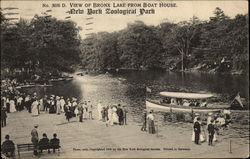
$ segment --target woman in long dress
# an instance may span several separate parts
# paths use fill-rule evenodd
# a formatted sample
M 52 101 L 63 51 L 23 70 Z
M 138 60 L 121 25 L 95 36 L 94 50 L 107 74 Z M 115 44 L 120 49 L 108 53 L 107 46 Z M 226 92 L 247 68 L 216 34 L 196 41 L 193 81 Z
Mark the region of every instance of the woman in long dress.
M 34 102 L 33 102 L 31 106 L 32 108 L 32 116 L 38 116 L 39 115 L 38 112 L 38 108 L 39 104 L 36 98 Z
M 110 106 L 108 106 L 108 119 L 107 123 L 110 125 L 113 125 L 113 117 L 112 119 L 113 114 L 112 107 Z
M 112 109 L 113 113 L 112 114 L 113 123 L 116 124 L 120 123 L 119 122 L 117 113 L 117 109 L 115 105 Z
M 61 112 L 61 109 L 60 98 L 58 95 L 56 98 L 56 112 L 58 116 Z
M 15 102 L 12 98 L 9 102 L 10 106 L 10 113 L 16 112 L 15 103 Z
M 151 134 L 155 134 L 155 130 L 154 119 L 153 111 L 151 110 L 147 116 L 148 122 L 148 132 Z

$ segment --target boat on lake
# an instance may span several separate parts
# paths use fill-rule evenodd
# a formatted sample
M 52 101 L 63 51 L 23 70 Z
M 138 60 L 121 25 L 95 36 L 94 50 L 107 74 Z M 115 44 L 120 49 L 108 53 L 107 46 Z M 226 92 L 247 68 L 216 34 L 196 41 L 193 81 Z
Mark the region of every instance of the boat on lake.
M 17 89 L 25 88 L 38 87 L 51 87 L 54 85 L 42 84 L 26 84 L 28 85 L 24 85 L 16 86 Z
M 215 97 L 215 95 L 206 93 L 194 93 L 174 92 L 161 92 L 158 94 L 162 97 L 161 98 L 160 100 L 151 100 L 147 99 L 146 101 L 146 105 L 147 109 L 152 109 L 157 111 L 170 112 L 174 112 L 174 111 L 178 112 L 201 113 L 216 112 L 220 112 L 224 110 L 225 109 L 229 109 L 230 107 L 229 105 L 222 103 L 207 103 L 208 100 L 214 97 Z

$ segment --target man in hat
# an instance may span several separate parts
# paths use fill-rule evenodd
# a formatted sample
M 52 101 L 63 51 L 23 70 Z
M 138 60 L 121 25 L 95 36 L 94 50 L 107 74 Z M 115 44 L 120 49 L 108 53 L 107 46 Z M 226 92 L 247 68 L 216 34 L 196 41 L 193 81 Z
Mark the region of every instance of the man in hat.
M 119 125 L 123 125 L 124 121 L 123 123 L 123 117 L 124 119 L 123 115 L 123 111 L 120 104 L 119 103 L 117 108 L 118 122 L 119 120 Z
M 37 153 L 38 148 L 38 144 L 39 140 L 37 128 L 38 128 L 38 125 L 36 124 L 35 123 L 34 128 L 31 132 L 31 140 L 34 146 L 34 150 L 33 155 L 36 155 L 34 156 L 38 155 L 38 151 Z
M 156 131 L 155 130 L 154 119 L 153 110 L 150 110 L 149 114 L 147 115 L 148 125 L 148 132 L 151 134 L 155 134 Z
M 1 127 L 5 127 L 6 125 L 6 120 L 7 116 L 6 109 L 5 107 L 2 107 L 1 112 Z
M 193 122 L 194 124 L 196 122 L 198 117 L 200 116 L 199 113 L 195 113 L 195 116 Z M 192 138 L 193 143 L 195 140 L 195 133 L 193 129 Z
M 193 129 L 194 127 L 195 139 L 195 144 L 199 144 L 199 140 L 201 131 L 200 118 L 201 117 L 197 117 L 197 121 L 195 121 L 194 125 Z
M 213 139 L 214 137 L 215 131 L 214 122 L 213 124 L 214 120 L 212 118 L 210 122 L 211 123 L 209 123 L 207 128 L 208 132 L 208 139 L 209 137 L 208 142 L 209 142 L 208 145 L 212 146 Z

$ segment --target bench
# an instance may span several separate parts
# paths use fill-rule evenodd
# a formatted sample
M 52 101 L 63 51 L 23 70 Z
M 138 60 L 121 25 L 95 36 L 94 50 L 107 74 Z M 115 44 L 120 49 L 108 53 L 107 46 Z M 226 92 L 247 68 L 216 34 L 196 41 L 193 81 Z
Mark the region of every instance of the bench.
M 29 144 L 17 144 L 17 148 L 19 159 L 20 157 L 20 152 L 29 151 L 34 151 L 34 145 L 31 143 L 27 143 Z
M 20 152 L 30 151 L 34 151 L 34 145 L 31 143 L 27 143 L 29 144 L 17 144 L 17 148 L 19 159 L 20 157 Z M 59 155 L 61 146 L 57 147 L 54 149 L 58 151 L 58 155 Z M 39 150 L 40 150 L 38 146 L 37 149 L 37 150 L 39 154 Z M 52 149 L 53 151 L 53 148 L 49 148 Z

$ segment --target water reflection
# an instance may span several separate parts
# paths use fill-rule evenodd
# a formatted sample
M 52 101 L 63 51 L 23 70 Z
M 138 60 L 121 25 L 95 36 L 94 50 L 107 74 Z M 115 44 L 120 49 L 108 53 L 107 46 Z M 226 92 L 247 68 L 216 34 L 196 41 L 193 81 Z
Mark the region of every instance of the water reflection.
M 139 122 L 141 121 L 141 114 L 143 109 L 145 109 L 146 86 L 152 88 L 153 92 L 166 91 L 175 91 L 198 92 L 207 92 L 219 94 L 223 99 L 223 100 L 229 102 L 239 91 L 242 97 L 248 98 L 248 78 L 242 76 L 220 75 L 196 73 L 185 73 L 185 74 L 169 72 L 155 71 L 139 72 L 141 71 L 121 71 L 121 72 L 105 75 L 95 75 L 75 76 L 74 80 L 67 82 L 59 82 L 51 83 L 55 86 L 44 89 L 40 87 L 36 87 L 31 89 L 25 89 L 26 92 L 30 93 L 37 92 L 40 97 L 46 94 L 52 94 L 68 97 L 76 97 L 80 100 L 89 100 L 93 102 L 94 107 L 100 99 L 103 103 L 103 105 L 111 105 L 115 103 L 119 103 L 126 106 L 129 112 L 128 121 Z

